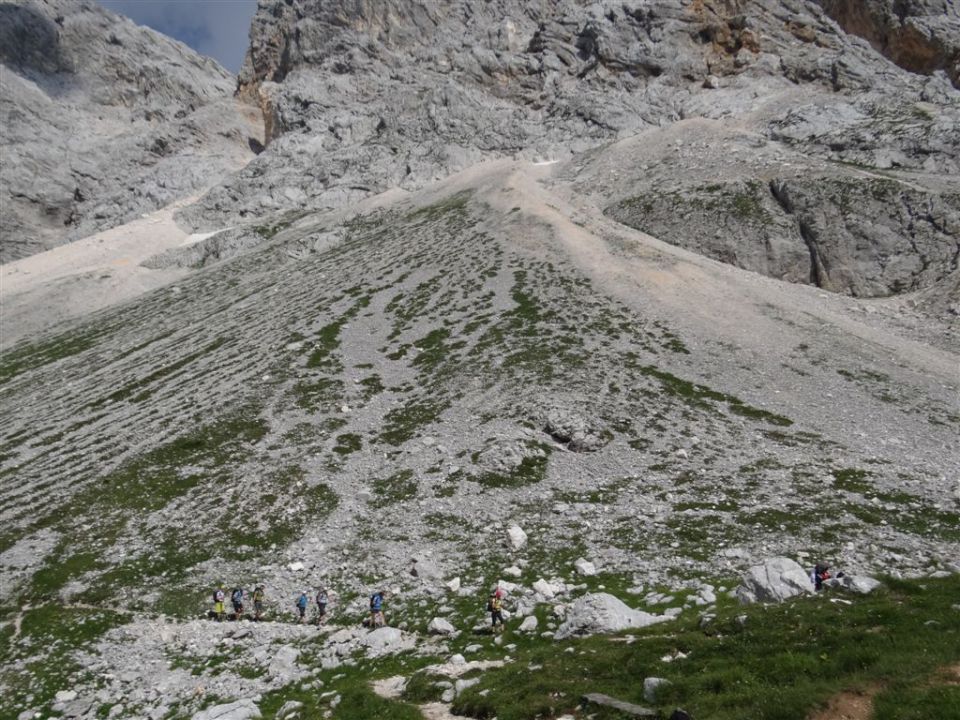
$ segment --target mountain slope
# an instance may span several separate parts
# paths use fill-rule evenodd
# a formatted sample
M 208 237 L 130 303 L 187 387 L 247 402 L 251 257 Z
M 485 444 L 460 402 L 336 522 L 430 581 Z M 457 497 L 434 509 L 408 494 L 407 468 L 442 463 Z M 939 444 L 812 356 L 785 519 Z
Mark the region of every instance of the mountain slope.
M 938 680 L 958 626 L 947 601 L 960 567 L 958 324 L 957 92 L 942 69 L 913 75 L 834 22 L 835 4 L 765 0 L 759 2 L 557 3 L 262 0 L 239 90 L 264 110 L 267 150 L 177 216 L 207 237 L 144 221 L 117 228 L 83 267 L 48 267 L 44 282 L 6 272 L 17 292 L 4 298 L 8 344 L 0 361 L 0 642 L 10 662 L 0 671 L 4 718 L 51 712 L 73 717 L 270 718 L 415 718 L 458 708 L 479 717 L 588 716 L 567 694 L 591 684 L 641 697 L 641 679 L 656 674 L 676 681 L 657 704 L 680 702 L 694 713 L 802 718 L 847 683 L 887 682 L 898 663 L 910 662 L 910 674 L 890 691 L 953 700 Z M 871 599 L 828 595 L 743 613 L 733 605 L 736 576 L 773 555 L 890 577 Z M 554 635 L 585 594 L 602 591 L 655 616 L 657 632 L 586 643 Z M 212 589 L 267 587 L 267 619 L 257 624 L 210 622 Z M 335 597 L 329 627 L 296 624 L 293 600 L 322 584 Z M 486 634 L 485 597 L 495 584 L 509 589 L 507 635 Z M 783 632 L 785 650 L 737 663 L 766 619 Z M 359 629 L 371 592 L 387 588 L 390 629 Z M 157 252 L 129 271 L 129 244 L 135 232 L 156 236 Z M 133 290 L 93 303 L 102 269 Z M 838 647 L 828 617 L 870 641 Z M 78 256 L 54 250 L 44 261 Z
M 61 0 L 32 0 L 21 3 L 0 5 L 0 114 L 0 144 L 4 158 L 0 180 L 3 195 L 2 242 L 0 261 L 7 262 L 116 225 L 203 189 L 253 157 L 249 141 L 260 137 L 257 112 L 232 100 L 233 79 L 224 69 L 181 44 L 106 11 L 95 4 Z
M 416 624 L 442 600 L 435 590 L 440 579 L 458 576 L 471 588 L 490 584 L 511 561 L 523 562 L 523 579 L 566 577 L 574 557 L 591 557 L 609 573 L 673 587 L 771 553 L 826 555 L 843 567 L 916 569 L 945 563 L 958 555 L 958 514 L 949 499 L 957 466 L 956 354 L 904 339 L 894 324 L 812 289 L 782 283 L 693 256 L 604 219 L 598 209 L 572 204 L 536 182 L 545 169 L 501 161 L 369 214 L 311 215 L 274 228 L 271 242 L 119 308 L 97 314 L 68 332 L 17 349 L 5 357 L 5 461 L 3 557 L 7 608 L 62 597 L 79 606 L 132 608 L 190 618 L 215 582 L 267 583 L 273 598 L 292 597 L 300 585 L 321 580 L 338 591 L 344 619 L 361 612 L 364 594 L 384 583 L 402 589 L 392 608 Z M 531 537 L 529 549 L 502 551 L 499 540 L 507 522 L 518 522 Z M 186 702 L 191 689 L 172 672 L 163 702 Z M 121 636 L 110 635 L 102 652 L 121 657 L 130 650 Z M 15 670 L 4 682 L 15 688 L 32 676 Z

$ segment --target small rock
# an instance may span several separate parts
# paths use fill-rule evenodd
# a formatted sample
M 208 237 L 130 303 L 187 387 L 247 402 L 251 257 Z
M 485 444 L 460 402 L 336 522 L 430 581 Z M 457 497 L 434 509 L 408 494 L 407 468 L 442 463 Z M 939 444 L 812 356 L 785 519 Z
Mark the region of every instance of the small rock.
M 535 631 L 538 625 L 538 618 L 534 615 L 530 615 L 524 619 L 519 628 L 519 631 L 522 632 L 529 633 Z
M 470 679 L 459 679 L 455 681 L 454 688 L 456 695 L 459 695 L 462 691 L 479 683 L 481 678 L 472 678 Z
M 669 685 L 669 681 L 663 678 L 653 677 L 648 677 L 644 679 L 644 699 L 648 702 L 655 703 L 658 688 Z
M 458 576 L 447 583 L 447 587 L 451 592 L 456 593 L 460 591 L 461 585 L 461 580 Z
M 55 702 L 59 703 L 63 703 L 68 702 L 75 700 L 78 696 L 78 692 L 71 690 L 65 691 L 58 691 L 55 696 Z
M 429 622 L 427 629 L 428 633 L 435 635 L 453 635 L 456 631 L 454 627 L 450 622 L 443 618 L 435 617 Z
M 657 717 L 658 713 L 654 710 L 616 699 L 606 695 L 598 693 L 590 693 L 583 696 L 581 700 L 583 705 L 599 705 L 603 707 L 609 707 L 629 716 L 634 717 Z
M 503 574 L 512 577 L 518 578 L 523 574 L 520 568 L 516 566 L 511 566 L 503 570 Z
M 526 545 L 528 538 L 527 534 L 518 525 L 514 524 L 509 527 L 507 531 L 511 547 L 515 550 L 520 550 Z
M 597 571 L 594 563 L 590 562 L 583 558 L 579 558 L 574 563 L 574 567 L 577 573 L 584 576 L 595 576 Z

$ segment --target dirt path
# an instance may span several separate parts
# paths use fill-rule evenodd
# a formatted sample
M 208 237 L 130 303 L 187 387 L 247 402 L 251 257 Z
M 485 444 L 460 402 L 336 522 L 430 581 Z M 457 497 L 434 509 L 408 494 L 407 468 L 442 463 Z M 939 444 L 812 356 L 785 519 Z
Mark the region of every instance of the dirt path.
M 878 692 L 878 688 L 871 688 L 864 691 L 844 691 L 832 697 L 826 708 L 810 716 L 808 720 L 868 720 L 872 717 L 874 695 Z
M 575 263 L 597 280 L 599 285 L 630 305 L 652 296 L 677 318 L 677 322 L 687 324 L 707 337 L 716 336 L 748 346 L 769 344 L 790 325 L 768 315 L 772 307 L 785 316 L 795 316 L 799 322 L 828 323 L 839 331 L 877 347 L 881 353 L 894 353 L 912 366 L 944 378 L 955 377 L 957 356 L 862 323 L 844 310 L 853 300 L 825 293 L 817 288 L 788 284 L 729 266 L 671 245 L 605 217 L 600 209 L 544 187 L 538 180 L 548 174 L 552 168 L 516 166 L 505 184 L 516 192 L 499 194 L 505 212 L 508 204 L 520 204 L 524 211 L 549 223 Z M 498 203 L 497 193 L 489 193 L 488 202 Z
M 3 309 L 0 318 L 0 347 L 8 348 L 19 340 L 42 331 L 59 322 L 117 304 L 185 276 L 189 271 L 181 269 L 150 270 L 139 265 L 146 259 L 164 250 L 197 242 L 210 234 L 190 235 L 173 222 L 175 211 L 195 201 L 196 196 L 184 199 L 128 223 L 5 265 L 0 268 L 0 301 Z

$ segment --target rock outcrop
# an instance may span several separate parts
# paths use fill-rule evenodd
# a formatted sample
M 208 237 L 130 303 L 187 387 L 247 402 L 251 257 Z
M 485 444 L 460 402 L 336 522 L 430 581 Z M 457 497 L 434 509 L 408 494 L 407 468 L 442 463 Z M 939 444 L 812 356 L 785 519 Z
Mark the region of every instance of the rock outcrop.
M 815 0 L 847 32 L 864 38 L 875 48 L 900 66 L 912 72 L 928 74 L 938 71 L 946 72 L 955 86 L 960 88 L 960 16 L 956 3 L 951 0 Z
M 779 557 L 769 559 L 762 564 L 749 569 L 743 579 L 743 584 L 737 588 L 736 594 L 741 603 L 748 604 L 758 602 L 781 602 L 795 596 L 814 593 L 814 587 L 807 573 L 798 563 L 788 558 Z
M 572 637 L 614 632 L 632 628 L 639 628 L 673 619 L 668 616 L 652 614 L 632 609 L 614 596 L 607 593 L 592 593 L 577 599 L 567 612 L 566 618 L 556 631 L 555 638 L 559 640 Z
M 0 262 L 17 259 L 113 226 L 187 196 L 198 193 L 254 157 L 250 143 L 260 135 L 258 112 L 232 99 L 234 80 L 222 67 L 177 42 L 90 3 L 67 0 L 29 0 L 18 4 L 0 3 L 0 148 L 4 157 L 0 173 L 0 200 L 2 204 Z
M 875 62 L 875 52 L 849 37 L 814 6 L 793 1 L 729 2 L 668 0 L 636 7 L 614 3 L 585 4 L 568 0 L 537 6 L 506 0 L 479 4 L 462 0 L 441 4 L 402 0 L 386 3 L 271 0 L 260 4 L 251 29 L 251 45 L 239 79 L 240 94 L 263 107 L 269 150 L 248 168 L 181 215 L 193 228 L 207 230 L 264 212 L 300 207 L 337 207 L 389 187 L 416 188 L 487 158 L 521 153 L 530 157 L 559 157 L 666 122 L 697 114 L 720 116 L 745 109 L 751 98 L 734 96 L 726 89 L 747 82 L 764 95 L 802 83 L 831 90 L 889 85 L 894 94 L 910 84 Z

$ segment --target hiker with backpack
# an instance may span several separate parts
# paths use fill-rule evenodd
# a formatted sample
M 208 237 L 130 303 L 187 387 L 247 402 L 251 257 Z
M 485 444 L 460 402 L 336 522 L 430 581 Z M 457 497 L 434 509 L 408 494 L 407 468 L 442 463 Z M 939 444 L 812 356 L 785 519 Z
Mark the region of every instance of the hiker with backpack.
M 487 605 L 487 609 L 491 614 L 491 630 L 493 633 L 502 632 L 505 627 L 504 619 L 502 614 L 503 608 L 502 593 L 499 586 L 496 591 L 490 595 Z
M 317 593 L 315 600 L 317 607 L 317 624 L 322 625 L 326 621 L 326 617 L 328 601 L 328 595 L 326 590 L 324 587 L 320 587 Z
M 253 620 L 260 621 L 262 618 L 264 607 L 264 602 L 265 592 L 262 585 L 258 585 L 253 592 L 254 614 Z
M 819 561 L 811 571 L 810 575 L 810 579 L 815 588 L 818 592 L 822 590 L 824 581 L 825 581 L 831 578 L 830 567 L 826 564 Z
M 383 606 L 386 594 L 383 590 L 378 590 L 370 597 L 370 627 L 381 627 L 385 625 L 385 617 L 383 611 Z
M 225 615 L 225 591 L 221 588 L 216 588 L 213 594 L 213 598 L 214 608 L 213 612 L 215 619 L 219 622 L 223 622 Z
M 232 605 L 234 612 L 234 619 L 238 621 L 243 618 L 244 610 L 243 602 L 244 596 L 244 592 L 242 588 L 237 587 L 233 589 L 231 596 Z
M 305 622 L 306 610 L 309 603 L 307 590 L 303 590 L 296 602 L 296 607 L 299 614 L 299 620 L 301 623 Z

